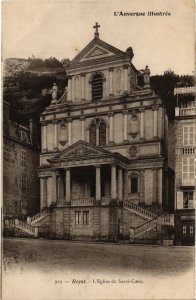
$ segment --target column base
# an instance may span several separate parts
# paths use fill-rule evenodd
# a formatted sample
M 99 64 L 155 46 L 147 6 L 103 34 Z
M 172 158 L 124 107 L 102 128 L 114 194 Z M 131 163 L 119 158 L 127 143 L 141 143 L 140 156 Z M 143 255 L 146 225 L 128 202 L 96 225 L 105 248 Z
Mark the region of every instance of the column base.
M 129 141 L 127 140 L 123 140 L 123 143 L 129 143 Z
M 53 150 L 54 152 L 59 151 L 58 147 L 55 147 Z
M 110 141 L 109 140 L 108 145 L 114 145 L 114 141 Z
M 46 148 L 42 150 L 42 153 L 44 153 L 48 152 L 48 148 Z
M 157 140 L 158 138 L 158 136 L 154 136 L 153 139 L 153 140 Z

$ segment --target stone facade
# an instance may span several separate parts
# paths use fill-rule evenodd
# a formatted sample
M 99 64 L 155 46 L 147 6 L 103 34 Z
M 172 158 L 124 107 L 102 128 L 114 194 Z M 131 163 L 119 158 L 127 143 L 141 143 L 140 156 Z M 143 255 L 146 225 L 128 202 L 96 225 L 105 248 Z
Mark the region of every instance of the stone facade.
M 175 111 L 175 186 L 176 190 L 175 201 L 175 217 L 176 221 L 175 236 L 175 240 L 177 244 L 194 244 L 195 228 L 194 214 L 195 204 L 195 119 L 196 113 L 195 98 L 195 87 L 188 87 L 186 88 L 179 88 L 175 89 L 178 105 Z
M 144 69 L 144 88 L 137 85 L 138 70 L 132 64 L 133 51 L 131 47 L 124 52 L 102 41 L 96 32 L 94 39 L 69 63 L 66 71 L 68 75 L 68 86 L 65 93 L 61 99 L 56 99 L 55 86 L 51 104 L 41 116 L 40 120 L 42 127 L 42 150 L 40 156 L 39 176 L 40 180 L 40 210 L 50 207 L 50 236 L 56 238 L 117 240 L 121 237 L 129 237 L 129 230 L 130 226 L 136 227 L 145 222 L 145 218 L 126 212 L 124 206 L 125 201 L 132 204 L 137 212 L 137 207 L 142 207 L 159 214 L 164 212 L 168 205 L 168 196 L 165 190 L 168 181 L 167 146 L 167 139 L 165 135 L 167 131 L 167 118 L 165 110 L 160 98 L 151 90 L 149 83 L 149 68 Z
M 9 104 L 4 101 L 4 115 L 3 138 L 3 212 L 5 217 L 15 217 L 22 218 L 28 215 L 32 215 L 39 211 L 39 182 L 37 176 L 37 168 L 39 161 L 39 155 L 37 150 L 33 146 L 31 132 L 25 127 L 15 123 L 9 120 Z

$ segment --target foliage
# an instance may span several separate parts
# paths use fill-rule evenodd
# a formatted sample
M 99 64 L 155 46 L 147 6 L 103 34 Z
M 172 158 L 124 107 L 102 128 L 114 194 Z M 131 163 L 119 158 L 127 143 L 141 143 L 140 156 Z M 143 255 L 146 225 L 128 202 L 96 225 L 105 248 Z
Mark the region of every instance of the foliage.
M 190 75 L 182 75 L 180 76 L 176 74 L 171 70 L 166 70 L 163 75 L 156 75 L 151 77 L 151 86 L 155 93 L 160 96 L 162 100 L 165 105 L 168 115 L 169 119 L 173 119 L 174 117 L 176 102 L 176 98 L 174 95 L 174 88 L 179 87 L 193 86 L 194 84 L 194 77 Z

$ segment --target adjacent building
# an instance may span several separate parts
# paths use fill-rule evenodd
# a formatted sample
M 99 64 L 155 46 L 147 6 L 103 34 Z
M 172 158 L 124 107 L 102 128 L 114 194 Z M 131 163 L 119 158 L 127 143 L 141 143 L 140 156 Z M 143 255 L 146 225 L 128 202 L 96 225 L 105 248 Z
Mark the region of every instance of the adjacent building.
M 10 120 L 9 116 L 10 106 L 8 102 L 4 101 L 3 106 L 4 110 L 3 129 L 3 213 L 5 218 L 16 218 L 23 219 L 27 216 L 35 214 L 39 211 L 39 183 L 37 175 L 37 169 L 39 161 L 39 152 L 32 142 L 32 134 L 33 126 L 31 122 L 31 132 L 29 129 Z
M 194 245 L 195 231 L 195 157 L 195 120 L 196 116 L 195 87 L 184 87 L 182 88 L 177 88 L 173 91 L 177 99 L 177 106 L 175 110 L 175 184 L 176 191 L 175 212 L 175 243 L 181 245 Z

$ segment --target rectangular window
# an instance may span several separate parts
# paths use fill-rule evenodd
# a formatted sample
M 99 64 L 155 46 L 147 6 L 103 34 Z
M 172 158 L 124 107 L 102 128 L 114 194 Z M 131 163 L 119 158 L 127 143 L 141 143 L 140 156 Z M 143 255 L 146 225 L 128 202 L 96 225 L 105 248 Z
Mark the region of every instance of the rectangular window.
M 194 235 L 194 229 L 193 225 L 190 225 L 190 235 Z
M 194 179 L 195 174 L 194 170 L 195 166 L 195 158 L 193 157 L 187 157 L 185 158 L 186 157 L 182 158 L 182 175 L 183 179 Z
M 183 129 L 183 145 L 186 146 L 194 146 L 195 144 L 195 137 L 194 126 L 184 126 Z
M 89 211 L 83 211 L 83 225 L 89 225 Z
M 75 225 L 80 225 L 81 223 L 81 211 L 75 211 Z
M 21 190 L 24 190 L 22 191 L 27 190 L 27 175 L 24 173 L 21 174 L 20 182 Z
M 24 166 L 26 165 L 26 151 L 23 149 L 21 149 L 21 165 Z
M 182 231 L 183 229 L 183 235 L 186 235 L 186 225 L 183 225 Z
M 183 208 L 193 208 L 193 191 L 185 191 L 187 192 L 183 192 Z
M 138 193 L 138 178 L 134 177 L 132 178 L 131 179 L 131 193 Z

